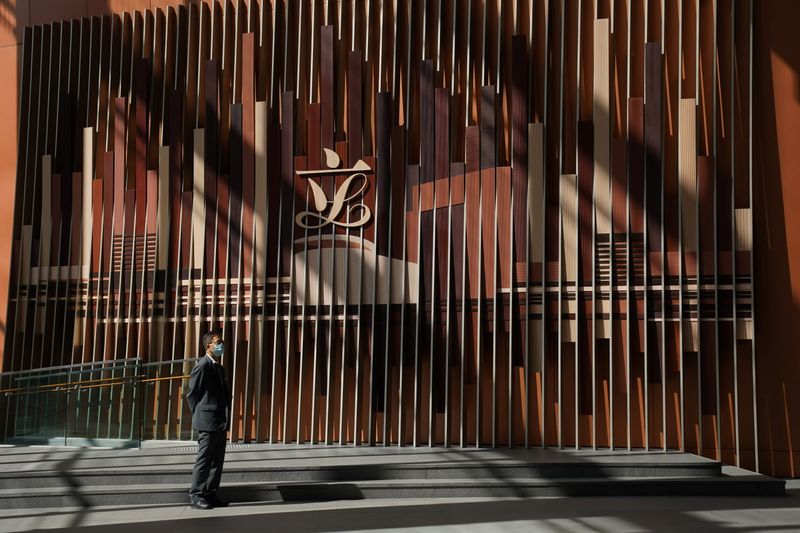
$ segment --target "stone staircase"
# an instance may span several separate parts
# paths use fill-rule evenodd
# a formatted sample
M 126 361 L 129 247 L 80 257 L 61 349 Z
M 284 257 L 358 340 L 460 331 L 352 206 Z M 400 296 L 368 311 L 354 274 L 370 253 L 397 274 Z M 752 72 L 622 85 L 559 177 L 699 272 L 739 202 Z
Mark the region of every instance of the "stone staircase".
M 234 444 L 228 447 L 220 495 L 234 502 L 307 501 L 376 498 L 398 498 L 499 497 L 522 498 L 549 496 L 783 496 L 785 482 L 686 453 L 596 450 L 358 447 L 296 445 Z M 100 449 L 49 447 L 0 447 L 0 508 L 89 507 L 116 505 L 185 504 L 196 447 L 178 443 L 157 445 L 150 443 L 142 449 Z

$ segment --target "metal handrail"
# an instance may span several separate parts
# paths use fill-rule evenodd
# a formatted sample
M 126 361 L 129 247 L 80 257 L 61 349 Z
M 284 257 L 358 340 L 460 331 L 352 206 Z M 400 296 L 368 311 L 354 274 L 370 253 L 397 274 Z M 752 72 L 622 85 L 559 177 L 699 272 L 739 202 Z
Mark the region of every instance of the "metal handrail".
M 33 369 L 18 370 L 16 371 L 0 372 L 0 378 L 25 374 L 37 373 L 41 373 L 46 371 L 67 369 L 75 367 L 82 367 L 86 366 L 124 363 L 141 361 L 141 358 L 128 358 L 126 359 L 120 359 L 79 363 Z M 74 372 L 79 372 L 96 371 L 101 369 L 93 369 L 89 370 L 77 370 Z M 114 368 L 119 368 L 135 366 L 136 365 L 119 365 Z M 148 365 L 153 363 L 143 363 L 143 365 Z
M 43 385 L 39 387 L 27 388 L 5 389 L 0 389 L 0 394 L 9 395 L 13 393 L 28 394 L 39 392 L 85 389 L 103 387 L 108 387 L 125 383 L 126 382 L 134 382 L 145 383 L 189 378 L 190 374 L 183 374 L 179 376 L 171 376 L 141 379 L 145 376 L 139 375 L 117 378 L 109 378 L 69 383 L 70 382 L 63 383 Z M 92 385 L 85 385 L 88 383 Z
M 172 412 L 186 408 L 180 391 L 178 399 L 164 399 L 161 389 L 168 388 L 170 398 L 185 385 L 190 376 L 189 370 L 198 362 L 199 358 L 192 358 L 146 362 L 139 358 L 120 359 L 0 373 L 0 396 L 7 420 L 12 420 L 9 409 L 23 413 L 21 433 L 16 424 L 6 427 L 0 422 L 1 439 L 42 431 L 51 437 L 68 439 L 74 429 L 80 435 L 84 426 L 94 439 L 107 432 L 107 438 L 121 438 L 126 435 L 141 442 L 144 435 L 147 418 L 144 414 L 147 402 L 155 402 L 160 413 L 163 407 Z M 91 403 L 96 401 L 115 402 L 117 394 L 121 394 L 131 411 L 129 420 L 120 412 L 120 420 L 112 420 L 114 411 Z M 48 421 L 49 414 L 41 418 L 43 425 L 27 421 L 31 416 L 36 417 L 39 409 L 44 409 L 48 413 L 51 407 L 55 408 L 53 421 Z M 78 403 L 70 408 L 66 407 L 74 397 Z
M 17 381 L 30 381 L 38 379 L 65 376 L 74 376 L 89 373 L 114 371 L 138 368 L 141 365 L 133 364 L 126 365 L 113 366 L 105 367 L 101 367 L 90 369 L 53 373 L 44 373 L 37 375 L 18 377 L 14 379 Z M 4 377 L 0 374 L 0 378 Z
M 22 387 L 7 389 L 0 389 L 0 393 L 4 393 L 7 394 L 12 392 L 23 391 L 28 392 L 47 391 L 53 389 L 57 390 L 61 388 L 67 389 L 88 388 L 88 386 L 84 387 L 84 384 L 90 384 L 101 383 L 111 381 L 115 381 L 112 385 L 133 377 L 135 376 L 131 376 L 127 378 L 108 378 L 82 381 L 78 382 L 66 382 L 42 385 L 35 387 Z

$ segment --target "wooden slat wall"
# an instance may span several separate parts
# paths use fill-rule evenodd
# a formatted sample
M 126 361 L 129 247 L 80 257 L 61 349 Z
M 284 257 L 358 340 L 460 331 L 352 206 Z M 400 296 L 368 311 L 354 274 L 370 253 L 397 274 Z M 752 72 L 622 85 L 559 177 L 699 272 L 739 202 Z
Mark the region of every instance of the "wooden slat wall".
M 739 431 L 758 427 L 751 396 L 737 394 L 738 383 L 756 379 L 742 362 L 752 356 L 751 260 L 753 234 L 748 171 L 749 132 L 729 124 L 744 82 L 734 85 L 733 62 L 743 60 L 733 31 L 750 21 L 750 3 L 670 0 L 661 3 L 446 0 L 433 10 L 416 3 L 217 2 L 210 2 L 54 23 L 25 30 L 22 58 L 20 144 L 5 371 L 137 355 L 155 362 L 200 355 L 199 337 L 210 327 L 223 330 L 230 353 L 225 362 L 235 395 L 232 441 L 590 446 L 685 448 L 754 468 L 758 440 Z M 180 387 L 156 389 L 145 422 L 146 438 L 182 437 Z M 734 422 L 717 393 L 735 395 L 738 415 Z

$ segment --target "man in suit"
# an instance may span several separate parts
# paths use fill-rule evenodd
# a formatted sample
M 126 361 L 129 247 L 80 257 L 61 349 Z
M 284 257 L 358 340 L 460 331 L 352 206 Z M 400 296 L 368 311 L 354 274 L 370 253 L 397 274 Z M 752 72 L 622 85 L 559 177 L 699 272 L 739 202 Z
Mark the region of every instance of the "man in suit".
M 205 352 L 191 372 L 186 398 L 192 413 L 192 426 L 198 433 L 198 454 L 193 468 L 190 495 L 191 507 L 197 509 L 210 509 L 214 507 L 224 507 L 229 504 L 217 496 L 216 491 L 219 486 L 223 468 L 227 432 L 230 427 L 230 394 L 224 369 L 221 363 L 224 351 L 223 339 L 217 331 L 211 331 L 203 335 L 202 340 Z

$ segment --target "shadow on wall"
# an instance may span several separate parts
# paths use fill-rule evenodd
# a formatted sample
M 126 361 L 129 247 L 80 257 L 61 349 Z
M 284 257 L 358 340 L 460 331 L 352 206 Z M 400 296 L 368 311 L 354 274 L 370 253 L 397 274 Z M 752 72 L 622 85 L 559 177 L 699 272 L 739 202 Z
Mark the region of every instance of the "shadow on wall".
M 775 0 L 754 0 L 755 16 L 754 57 L 754 130 L 753 147 L 755 238 L 755 298 L 756 346 L 758 351 L 760 447 L 762 451 L 762 468 L 769 473 L 798 476 L 795 460 L 800 458 L 794 448 L 800 440 L 800 424 L 796 423 L 800 410 L 800 360 L 793 352 L 793 346 L 800 346 L 800 330 L 793 325 L 800 323 L 800 287 L 796 287 L 800 273 L 800 224 L 800 210 L 794 208 L 793 203 L 800 199 L 800 153 L 792 144 L 800 135 L 800 49 L 793 34 L 794 25 L 800 18 L 800 4 Z M 139 0 L 117 2 L 99 0 L 71 8 L 53 1 L 53 19 L 58 19 L 154 7 L 162 4 L 177 5 L 194 3 L 189 0 L 166 2 Z M 0 33 L 18 34 L 22 21 L 27 25 L 31 20 L 32 0 L 0 0 Z M 17 135 L 5 137 L 15 146 L 10 150 L 3 148 L 0 152 L 16 155 Z M 5 334 L 4 318 L 6 311 L 4 304 L 0 310 L 0 340 Z M 10 240 L 2 243 L 0 255 L 11 258 Z M 0 283 L 0 303 L 8 287 L 7 273 Z M 19 88 L 20 65 L 17 64 L 15 82 Z M 6 213 L 0 222 L 10 222 L 13 213 Z M 49 22 L 37 12 L 36 23 Z
M 800 133 L 800 49 L 797 45 L 795 27 L 800 18 L 800 3 L 774 0 L 754 2 L 754 72 L 753 195 L 755 223 L 754 248 L 754 313 L 758 359 L 758 398 L 762 470 L 778 475 L 797 476 L 800 453 L 795 447 L 800 443 L 800 425 L 797 421 L 800 411 L 800 361 L 795 350 L 800 344 L 800 279 L 800 211 L 796 207 L 800 197 L 800 156 L 796 144 Z
M 24 28 L 34 24 L 46 24 L 52 21 L 154 8 L 162 6 L 176 6 L 202 2 L 202 0 L 82 0 L 78 2 L 55 0 L 0 0 L 0 51 L 6 48 L 17 47 L 16 58 L 8 58 L 2 53 L 2 67 L 5 80 L 14 80 L 15 86 L 10 88 L 7 81 L 2 82 L 4 87 L 0 91 L 0 114 L 8 124 L 13 124 L 14 135 L 4 135 L 0 145 L 0 193 L 0 198 L 15 199 L 16 171 L 18 152 L 18 134 L 16 121 L 18 114 L 19 91 L 21 79 L 21 53 Z M 9 284 L 11 270 L 10 266 L 13 218 L 13 206 L 8 202 L 1 206 L 0 225 L 0 257 L 9 258 L 0 260 L 0 369 L 3 365 Z

